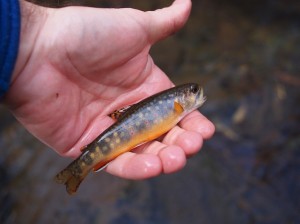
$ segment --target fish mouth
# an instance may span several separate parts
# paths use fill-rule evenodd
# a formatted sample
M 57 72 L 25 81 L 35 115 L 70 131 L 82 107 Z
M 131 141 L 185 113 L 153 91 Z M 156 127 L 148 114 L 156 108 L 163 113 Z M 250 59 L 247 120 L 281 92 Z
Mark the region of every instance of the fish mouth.
M 200 90 L 197 94 L 197 106 L 201 106 L 206 100 L 207 99 L 205 95 L 204 97 L 204 92 L 202 87 L 200 87 Z

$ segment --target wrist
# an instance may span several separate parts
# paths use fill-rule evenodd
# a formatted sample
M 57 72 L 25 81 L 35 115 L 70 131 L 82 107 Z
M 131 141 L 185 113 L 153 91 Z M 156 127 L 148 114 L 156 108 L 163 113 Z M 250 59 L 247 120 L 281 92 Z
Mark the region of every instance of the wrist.
M 6 92 L 9 87 L 13 69 L 15 64 L 18 51 L 19 44 L 20 24 L 20 8 L 18 0 L 12 0 L 8 1 L 0 1 L 0 34 L 1 32 L 0 39 L 0 95 L 1 99 Z
M 35 44 L 38 38 L 39 31 L 41 30 L 42 26 L 46 19 L 46 8 L 41 7 L 25 1 L 24 0 L 20 0 L 21 27 L 20 34 L 20 40 L 18 54 L 17 58 L 11 79 L 11 86 L 13 83 L 24 70 L 29 62 L 34 49 Z

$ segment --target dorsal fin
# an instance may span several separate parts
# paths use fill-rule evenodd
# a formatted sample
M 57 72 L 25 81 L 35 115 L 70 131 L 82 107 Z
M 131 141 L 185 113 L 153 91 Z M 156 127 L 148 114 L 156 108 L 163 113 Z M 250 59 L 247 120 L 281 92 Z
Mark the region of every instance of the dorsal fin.
M 82 152 L 84 152 L 87 147 L 87 145 L 83 146 L 80 148 L 81 153 Z
M 120 109 L 116 110 L 108 115 L 110 117 L 116 121 L 120 119 L 133 105 L 129 105 L 127 106 L 126 106 Z

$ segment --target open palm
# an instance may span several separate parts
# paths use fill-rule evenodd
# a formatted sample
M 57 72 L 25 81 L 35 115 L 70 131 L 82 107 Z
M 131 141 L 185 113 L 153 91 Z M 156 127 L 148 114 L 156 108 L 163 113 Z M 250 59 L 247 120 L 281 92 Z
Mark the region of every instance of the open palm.
M 62 155 L 75 157 L 80 154 L 80 148 L 93 140 L 114 121 L 106 115 L 115 110 L 134 103 L 161 90 L 171 87 L 172 83 L 167 77 L 153 62 L 149 54 L 149 50 L 152 44 L 182 27 L 188 17 L 190 9 L 190 0 L 178 0 L 170 7 L 152 12 L 144 12 L 132 9 L 97 9 L 82 7 L 70 7 L 59 9 L 50 9 L 40 8 L 40 17 L 30 18 L 30 22 L 35 24 L 32 32 L 26 30 L 31 26 L 23 28 L 23 36 L 21 36 L 21 48 L 11 87 L 6 97 L 6 102 L 19 121 L 34 135 Z M 125 153 L 110 163 L 106 170 L 111 173 L 125 178 L 140 179 L 157 175 L 162 172 L 167 173 L 173 172 L 183 167 L 187 156 L 196 153 L 201 147 L 203 138 L 208 138 L 213 134 L 214 128 L 212 124 L 198 112 L 193 112 L 174 128 L 160 141 L 154 141 L 138 148 L 133 152 Z M 27 36 L 31 37 L 32 45 L 22 42 Z M 25 2 L 25 7 L 38 7 L 30 4 Z M 26 55 L 26 60 L 20 57 Z

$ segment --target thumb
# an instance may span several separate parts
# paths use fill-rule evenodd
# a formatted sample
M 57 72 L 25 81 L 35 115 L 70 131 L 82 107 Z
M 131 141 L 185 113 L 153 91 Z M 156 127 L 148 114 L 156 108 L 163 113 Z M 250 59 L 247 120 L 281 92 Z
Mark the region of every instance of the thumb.
M 180 29 L 184 25 L 188 18 L 191 10 L 191 4 L 192 6 L 191 0 L 175 0 L 171 6 L 153 11 L 148 11 L 149 19 L 149 34 L 151 43 L 154 43 L 172 34 Z

